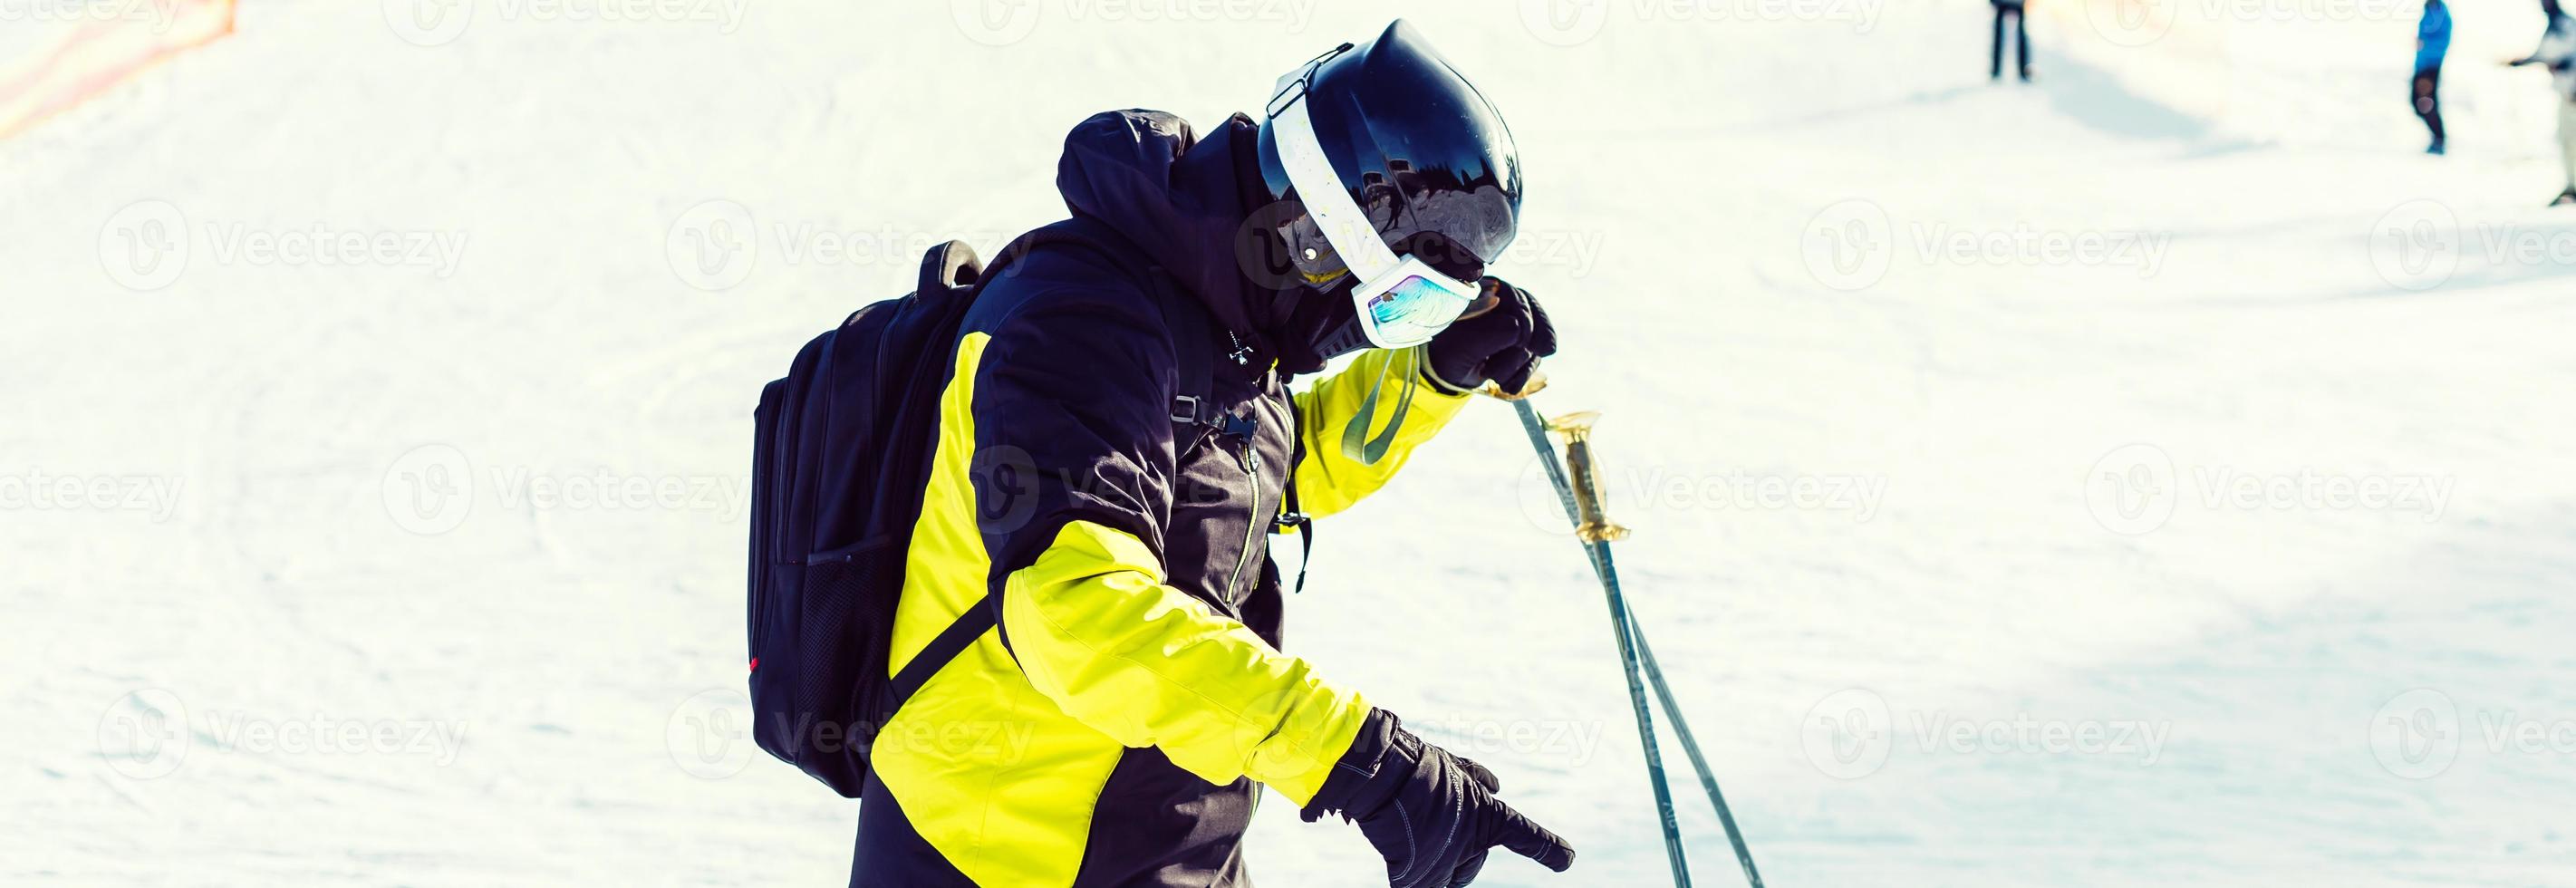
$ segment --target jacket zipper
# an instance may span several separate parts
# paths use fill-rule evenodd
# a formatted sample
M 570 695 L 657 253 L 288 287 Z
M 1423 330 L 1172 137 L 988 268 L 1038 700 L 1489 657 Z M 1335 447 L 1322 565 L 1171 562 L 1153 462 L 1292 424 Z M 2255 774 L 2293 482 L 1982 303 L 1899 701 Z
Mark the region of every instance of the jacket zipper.
M 1224 597 L 1229 607 L 1234 607 L 1241 575 L 1248 561 L 1251 548 L 1263 526 L 1267 523 L 1261 518 L 1261 491 L 1260 458 L 1255 434 L 1248 432 L 1241 437 L 1243 449 L 1240 462 L 1251 481 L 1252 503 L 1245 536 L 1235 564 L 1230 574 Z M 1228 356 L 1239 366 L 1248 365 L 1254 351 L 1230 328 L 1227 332 L 1232 347 Z
M 1244 448 L 1241 463 L 1251 480 L 1252 503 L 1245 536 L 1226 588 L 1225 598 L 1230 608 L 1234 605 L 1241 575 L 1249 559 L 1250 550 L 1263 524 L 1260 517 L 1261 507 L 1261 493 L 1260 458 L 1256 443 L 1250 435 L 1243 439 Z

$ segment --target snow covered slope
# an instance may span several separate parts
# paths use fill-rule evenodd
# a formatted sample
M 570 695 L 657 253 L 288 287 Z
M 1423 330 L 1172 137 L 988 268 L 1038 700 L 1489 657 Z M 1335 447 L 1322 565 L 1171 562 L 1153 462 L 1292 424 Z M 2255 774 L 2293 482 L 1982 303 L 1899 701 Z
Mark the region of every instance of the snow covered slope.
M 1411 17 L 1507 111 L 1532 182 L 1519 256 L 1500 272 L 1544 295 L 1565 331 L 1544 409 L 1598 408 L 1629 586 L 1771 884 L 2563 884 L 2575 878 L 2576 700 L 2566 639 L 2576 625 L 2576 483 L 2568 474 L 2576 214 L 2538 208 L 2558 186 L 2540 75 L 2487 69 L 2537 23 L 2522 3 L 2458 2 L 2452 157 L 2426 159 L 2402 98 L 2414 23 L 2407 8 L 2295 4 L 2286 23 L 2210 3 L 2155 40 L 2037 0 L 2038 84 L 1985 82 L 1986 4 L 1148 2 L 543 4 L 244 2 L 236 34 L 0 146 L 0 462 L 0 878 L 12 883 L 835 884 L 846 875 L 854 810 L 741 738 L 741 546 L 748 406 L 803 340 L 859 303 L 903 291 L 922 246 L 959 235 L 987 248 L 1062 211 L 1049 186 L 1063 130 L 1096 109 L 1147 105 L 1212 124 L 1317 50 Z M 1581 849 L 1570 875 L 1498 860 L 1480 885 L 1653 885 L 1664 869 L 1604 612 L 1507 409 L 1486 404 L 1459 421 L 1391 491 L 1324 527 L 1288 644 L 1506 779 L 1506 795 Z M 1264 885 L 1367 885 L 1378 864 L 1352 828 L 1302 822 L 1273 799 L 1248 851 Z M 1702 885 L 1735 880 L 1715 819 L 1686 789 L 1681 800 Z

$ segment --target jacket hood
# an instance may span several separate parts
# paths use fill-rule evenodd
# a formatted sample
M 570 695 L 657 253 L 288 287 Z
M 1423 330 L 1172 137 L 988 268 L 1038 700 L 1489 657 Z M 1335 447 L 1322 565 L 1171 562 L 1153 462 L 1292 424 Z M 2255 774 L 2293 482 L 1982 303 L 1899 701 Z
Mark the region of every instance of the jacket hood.
M 1056 184 L 1071 212 L 1099 219 L 1127 236 L 1208 307 L 1215 320 L 1290 373 L 1311 372 L 1323 364 L 1312 353 L 1310 328 L 1325 325 L 1335 303 L 1347 300 L 1304 298 L 1306 290 L 1257 284 L 1249 274 L 1275 275 L 1288 269 L 1275 233 L 1252 217 L 1302 208 L 1265 206 L 1257 156 L 1257 125 L 1242 114 L 1232 116 L 1202 140 L 1186 121 L 1166 112 L 1134 109 L 1093 114 L 1067 134 Z

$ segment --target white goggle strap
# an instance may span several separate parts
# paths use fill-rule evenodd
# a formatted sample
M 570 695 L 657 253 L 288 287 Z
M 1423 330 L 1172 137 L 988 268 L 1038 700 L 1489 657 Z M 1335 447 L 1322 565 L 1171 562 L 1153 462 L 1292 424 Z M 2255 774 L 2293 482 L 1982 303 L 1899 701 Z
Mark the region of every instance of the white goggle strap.
M 1385 244 L 1361 207 L 1353 201 L 1328 159 L 1312 127 L 1302 90 L 1273 115 L 1274 141 L 1282 165 L 1310 218 L 1325 236 L 1357 282 L 1373 281 L 1395 270 L 1400 260 Z

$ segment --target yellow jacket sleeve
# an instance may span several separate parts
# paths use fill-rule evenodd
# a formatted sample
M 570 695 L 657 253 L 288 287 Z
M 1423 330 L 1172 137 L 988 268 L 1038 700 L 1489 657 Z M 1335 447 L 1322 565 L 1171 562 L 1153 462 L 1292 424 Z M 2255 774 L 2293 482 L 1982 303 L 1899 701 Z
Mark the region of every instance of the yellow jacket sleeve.
M 1306 662 L 1273 649 L 1246 627 L 1161 582 L 1158 557 L 1137 537 L 1087 521 L 1068 522 L 1031 565 L 1006 576 L 1000 619 L 1005 637 L 1030 683 L 1070 716 L 1130 747 L 1156 747 L 1176 765 L 1215 784 L 1246 776 L 1272 787 L 1300 806 L 1307 804 L 1357 734 L 1371 706 L 1356 693 L 1324 682 Z
M 1316 517 L 1339 513 L 1384 486 L 1422 444 L 1428 441 L 1466 405 L 1469 395 L 1445 393 L 1419 378 L 1418 362 L 1400 350 L 1372 350 L 1341 371 L 1296 396 L 1304 456 L 1294 475 L 1299 510 Z M 1341 452 L 1343 432 L 1383 373 L 1386 381 L 1369 434 L 1379 435 L 1393 418 L 1393 403 L 1402 396 L 1402 386 L 1413 387 L 1413 402 L 1388 454 L 1376 465 L 1365 465 Z

